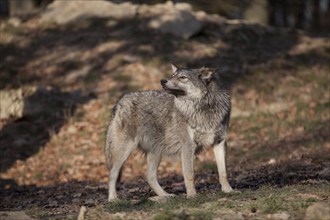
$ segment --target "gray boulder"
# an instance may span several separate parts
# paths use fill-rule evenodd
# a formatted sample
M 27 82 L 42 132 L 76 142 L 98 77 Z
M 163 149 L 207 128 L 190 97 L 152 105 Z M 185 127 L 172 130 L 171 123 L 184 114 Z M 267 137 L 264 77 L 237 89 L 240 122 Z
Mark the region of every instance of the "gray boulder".
M 40 88 L 33 86 L 27 86 L 22 88 L 7 90 L 0 90 L 0 119 L 9 119 L 11 118 L 16 119 L 24 117 L 37 116 L 41 114 L 55 114 L 67 108 L 70 108 L 80 101 L 84 101 L 81 98 L 80 91 L 75 91 L 71 93 L 64 92 L 51 88 Z
M 24 107 L 24 96 L 28 96 L 34 93 L 36 89 L 37 88 L 31 88 L 25 89 L 19 88 L 21 89 L 14 90 L 10 90 L 0 91 L 0 119 L 19 118 L 23 117 Z
M 202 26 L 201 22 L 197 19 L 191 8 L 189 4 L 178 4 L 174 5 L 170 2 L 165 3 L 167 4 L 157 5 L 148 10 L 153 15 L 154 15 L 148 24 L 150 28 L 158 30 L 163 33 L 169 33 L 174 35 L 180 37 L 187 39 L 198 33 L 201 30 Z
M 49 23 L 66 24 L 74 22 L 79 22 L 79 19 L 99 18 L 103 18 L 126 19 L 133 18 L 136 14 L 137 10 L 137 6 L 130 3 L 115 4 L 109 1 L 102 1 L 104 0 L 96 1 L 68 1 L 56 0 L 47 7 L 46 12 L 42 13 L 40 21 L 43 23 Z

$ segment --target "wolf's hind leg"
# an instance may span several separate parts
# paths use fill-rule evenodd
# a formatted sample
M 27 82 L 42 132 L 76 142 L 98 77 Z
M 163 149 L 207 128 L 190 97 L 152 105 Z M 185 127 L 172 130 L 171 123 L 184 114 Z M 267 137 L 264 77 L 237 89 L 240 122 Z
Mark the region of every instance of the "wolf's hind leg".
M 117 181 L 121 170 L 122 166 L 127 159 L 131 153 L 135 148 L 135 144 L 132 142 L 126 142 L 116 146 L 114 147 L 116 148 L 112 148 L 110 153 L 112 154 L 112 165 L 109 172 L 109 192 L 108 201 L 112 201 L 118 199 L 117 195 L 116 186 Z
M 158 196 L 167 196 L 171 195 L 164 191 L 164 189 L 159 185 L 157 175 L 158 166 L 159 166 L 161 160 L 161 156 L 159 154 L 155 154 L 150 152 L 147 155 L 147 180 L 150 186 L 153 190 Z
M 233 190 L 229 183 L 227 178 L 226 159 L 226 140 L 224 140 L 217 144 L 213 147 L 213 151 L 215 156 L 218 169 L 219 178 L 223 193 L 224 192 L 233 192 Z

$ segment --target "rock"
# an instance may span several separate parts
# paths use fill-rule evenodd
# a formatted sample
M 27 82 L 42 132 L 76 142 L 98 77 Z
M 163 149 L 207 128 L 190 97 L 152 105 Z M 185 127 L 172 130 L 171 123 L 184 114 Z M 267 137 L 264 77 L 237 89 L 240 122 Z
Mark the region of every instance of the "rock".
M 169 33 L 187 39 L 200 31 L 202 26 L 200 21 L 196 17 L 190 4 L 184 3 L 178 3 L 174 5 L 171 0 L 163 4 L 157 4 L 153 6 L 145 5 L 134 5 L 128 2 L 120 4 L 116 4 L 109 1 L 68 1 L 56 0 L 48 6 L 46 11 L 41 16 L 40 23 L 48 23 L 67 24 L 75 22 L 83 23 L 86 19 L 97 18 L 129 19 L 134 18 L 135 16 L 152 18 L 148 24 L 148 27 L 158 30 L 163 33 Z M 73 74 L 75 77 L 76 73 Z
M 38 116 L 40 114 L 56 114 L 60 110 L 71 107 L 77 102 L 81 95 L 77 93 L 67 93 L 52 89 L 53 88 L 40 88 L 33 86 L 28 86 L 17 89 L 7 90 L 0 90 L 0 119 L 7 119 L 12 118 L 16 119 L 24 117 L 34 116 Z
M 8 24 L 12 25 L 12 26 L 16 27 L 20 26 L 22 22 L 19 18 L 15 17 L 13 17 L 8 20 Z
M 149 5 L 143 4 L 138 7 L 138 13 L 140 16 L 144 16 L 151 17 L 159 15 L 164 13 L 167 11 L 177 10 L 182 11 L 192 11 L 192 7 L 190 4 L 186 3 L 179 3 L 173 4 L 173 2 L 171 1 L 166 1 L 168 2 L 154 5 Z
M 104 0 L 96 1 L 67 1 L 57 0 L 52 3 L 48 6 L 46 10 L 41 16 L 41 23 L 49 23 L 66 24 L 71 23 L 78 20 L 81 21 L 81 19 L 100 18 L 128 19 L 132 18 L 136 15 L 137 11 L 137 6 L 130 3 L 115 4 L 109 1 L 102 1 Z
M 0 219 L 13 220 L 32 220 L 36 218 L 33 218 L 27 215 L 25 212 L 21 211 L 1 211 L 0 214 Z
M 272 158 L 266 163 L 270 165 L 271 165 L 276 163 L 276 159 Z
M 165 4 L 160 4 L 150 8 L 146 9 L 153 17 L 148 24 L 150 28 L 158 30 L 163 33 L 169 33 L 174 35 L 180 37 L 187 39 L 196 34 L 201 30 L 202 26 L 201 22 L 197 20 L 192 10 L 190 5 L 185 3 L 173 5 L 170 1 Z
M 174 7 L 178 10 L 182 10 L 191 11 L 193 10 L 191 5 L 188 3 L 177 3 L 173 5 L 175 6 Z M 165 3 L 171 5 L 172 1 L 167 1 L 169 2 Z
M 169 11 L 153 19 L 149 22 L 149 27 L 160 30 L 163 33 L 169 33 L 182 38 L 188 39 L 192 36 L 199 32 L 201 28 L 201 23 L 195 18 L 191 12 L 185 11 Z
M 281 213 L 268 214 L 267 217 L 268 219 L 281 220 L 286 220 L 290 218 L 290 215 L 286 212 L 279 212 Z
M 85 218 L 85 214 L 87 210 L 88 209 L 84 206 L 81 206 L 80 209 L 77 220 L 84 220 Z
M 19 118 L 23 117 L 24 107 L 24 97 L 32 94 L 36 91 L 36 87 L 30 87 L 28 88 L 20 88 L 16 90 L 8 90 L 0 91 L 0 119 Z
M 195 12 L 195 15 L 198 20 L 204 22 L 209 22 L 214 23 L 219 25 L 223 25 L 226 21 L 227 19 L 219 15 L 215 14 L 207 14 L 206 12 L 202 11 L 199 11 Z
M 324 203 L 320 202 L 318 202 L 308 207 L 306 211 L 305 218 L 303 219 L 308 220 L 312 219 L 325 220 L 329 220 L 330 218 L 330 208 L 329 204 Z

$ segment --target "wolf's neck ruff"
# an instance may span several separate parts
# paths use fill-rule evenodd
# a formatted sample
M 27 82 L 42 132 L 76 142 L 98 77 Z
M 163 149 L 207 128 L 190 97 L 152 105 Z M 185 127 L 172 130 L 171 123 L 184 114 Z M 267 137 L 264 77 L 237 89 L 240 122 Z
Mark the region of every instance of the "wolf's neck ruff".
M 183 116 L 191 128 L 196 129 L 202 132 L 212 130 L 218 126 L 224 121 L 226 116 L 230 111 L 231 108 L 230 99 L 228 92 L 222 90 L 215 85 L 212 85 L 202 98 L 198 98 L 184 97 L 175 98 L 174 102 L 177 109 Z

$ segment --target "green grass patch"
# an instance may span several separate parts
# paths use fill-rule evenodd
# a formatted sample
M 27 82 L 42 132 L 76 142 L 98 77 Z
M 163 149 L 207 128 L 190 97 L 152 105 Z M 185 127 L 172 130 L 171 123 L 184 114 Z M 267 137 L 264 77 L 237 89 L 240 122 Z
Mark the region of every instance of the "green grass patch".
M 171 198 L 170 198 L 165 202 L 160 203 L 154 202 L 148 199 L 149 198 L 144 198 L 138 201 L 121 200 L 119 201 L 110 202 L 106 207 L 108 211 L 112 213 L 126 211 L 124 212 L 143 210 L 152 210 L 159 209 L 170 210 L 180 208 L 194 208 L 198 207 L 203 204 L 208 202 L 214 197 L 211 195 L 200 194 L 194 198 L 187 199 L 185 196 L 178 196 Z
M 328 194 L 330 190 L 330 183 L 314 186 L 308 185 L 292 185 L 279 188 L 269 185 L 265 185 L 256 190 L 244 190 L 240 193 L 232 193 L 228 194 L 221 192 L 214 194 L 199 194 L 194 198 L 188 199 L 182 195 L 171 198 L 164 202 L 159 203 L 151 201 L 146 198 L 136 201 L 124 200 L 110 203 L 106 205 L 105 210 L 110 213 L 125 212 L 129 215 L 137 212 L 145 212 L 154 219 L 162 220 L 171 219 L 212 219 L 218 213 L 241 213 L 246 214 L 255 213 L 259 216 L 281 212 L 287 212 L 294 219 L 304 216 L 306 208 L 316 202 L 327 200 L 329 201 Z

